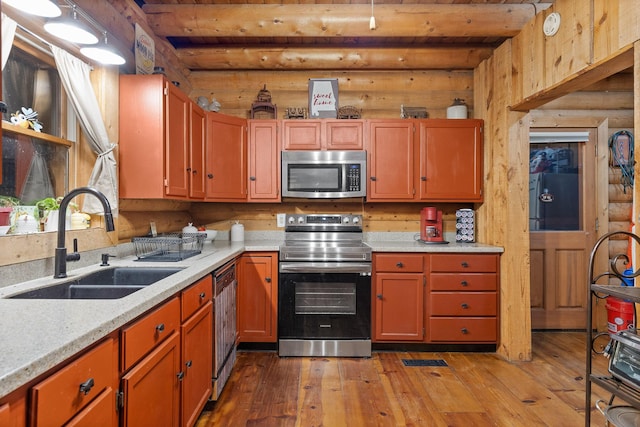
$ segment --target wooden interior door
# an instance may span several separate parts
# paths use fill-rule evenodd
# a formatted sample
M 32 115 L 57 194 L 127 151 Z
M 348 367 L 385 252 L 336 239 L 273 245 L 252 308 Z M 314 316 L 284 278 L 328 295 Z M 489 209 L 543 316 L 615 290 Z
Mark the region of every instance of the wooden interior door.
M 571 134 L 585 134 L 584 141 L 564 141 L 559 129 L 554 129 L 553 133 L 559 133 L 558 141 L 530 144 L 530 199 L 531 317 L 532 329 L 584 329 L 586 324 L 586 306 L 588 302 L 586 281 L 590 250 L 596 241 L 595 148 L 595 131 L 570 129 Z M 572 136 L 565 139 L 578 139 Z

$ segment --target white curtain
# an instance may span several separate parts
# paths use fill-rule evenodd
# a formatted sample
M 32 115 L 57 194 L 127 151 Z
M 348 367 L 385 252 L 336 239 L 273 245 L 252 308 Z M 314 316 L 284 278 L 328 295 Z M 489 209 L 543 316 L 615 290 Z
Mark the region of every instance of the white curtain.
M 112 151 L 117 145 L 109 141 L 107 133 L 90 79 L 90 66 L 67 52 L 55 46 L 51 46 L 58 71 L 65 89 L 83 129 L 87 136 L 90 147 L 98 157 L 94 166 L 88 185 L 97 189 L 103 193 L 109 201 L 114 215 L 117 215 L 118 203 L 118 187 L 116 161 Z M 94 197 L 85 197 L 82 211 L 89 213 L 100 213 L 104 211 L 100 202 Z
M 1 50 L 2 50 L 1 65 L 3 70 L 8 59 L 12 47 L 17 25 L 17 23 L 3 13 L 1 15 L 1 25 L 2 29 L 1 34 L 1 43 L 2 41 Z

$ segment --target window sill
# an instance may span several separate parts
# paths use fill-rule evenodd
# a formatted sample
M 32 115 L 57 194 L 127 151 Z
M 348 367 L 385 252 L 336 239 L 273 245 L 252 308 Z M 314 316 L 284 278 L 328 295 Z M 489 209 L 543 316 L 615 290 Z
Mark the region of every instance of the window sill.
M 72 146 L 73 142 L 59 137 L 40 132 L 37 132 L 30 129 L 26 129 L 19 126 L 14 125 L 6 121 L 2 121 L 2 128 L 3 132 L 7 132 L 26 136 L 34 138 L 56 144 L 62 145 L 68 147 Z

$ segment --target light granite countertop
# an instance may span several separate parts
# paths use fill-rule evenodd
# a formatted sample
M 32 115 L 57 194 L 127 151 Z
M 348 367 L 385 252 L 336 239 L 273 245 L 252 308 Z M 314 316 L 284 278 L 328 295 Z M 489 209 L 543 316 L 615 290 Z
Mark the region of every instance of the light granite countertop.
M 49 285 L 57 279 L 47 277 L 0 288 L 0 373 L 0 397 L 4 396 L 41 375 L 164 301 L 245 251 L 278 251 L 283 240 L 250 240 L 243 242 L 218 241 L 206 244 L 201 254 L 180 262 L 162 263 L 153 263 L 154 266 L 186 267 L 171 276 L 121 299 L 111 300 L 56 300 L 34 299 L 7 299 L 12 295 L 28 290 Z M 374 252 L 422 252 L 445 253 L 456 252 L 501 253 L 503 248 L 475 243 L 424 244 L 408 238 L 384 240 L 371 236 L 366 241 Z M 111 261 L 112 266 L 140 266 L 141 262 L 135 262 L 135 256 Z M 100 266 L 95 265 L 68 271 L 69 278 L 98 270 Z

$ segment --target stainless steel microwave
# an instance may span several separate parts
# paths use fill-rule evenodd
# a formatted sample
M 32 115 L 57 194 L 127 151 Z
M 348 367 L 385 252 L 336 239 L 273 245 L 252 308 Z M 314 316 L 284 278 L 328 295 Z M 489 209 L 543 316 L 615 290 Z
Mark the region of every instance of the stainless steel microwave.
M 366 151 L 282 151 L 281 173 L 282 181 L 281 193 L 283 197 L 312 198 L 338 198 L 361 197 L 366 196 Z

